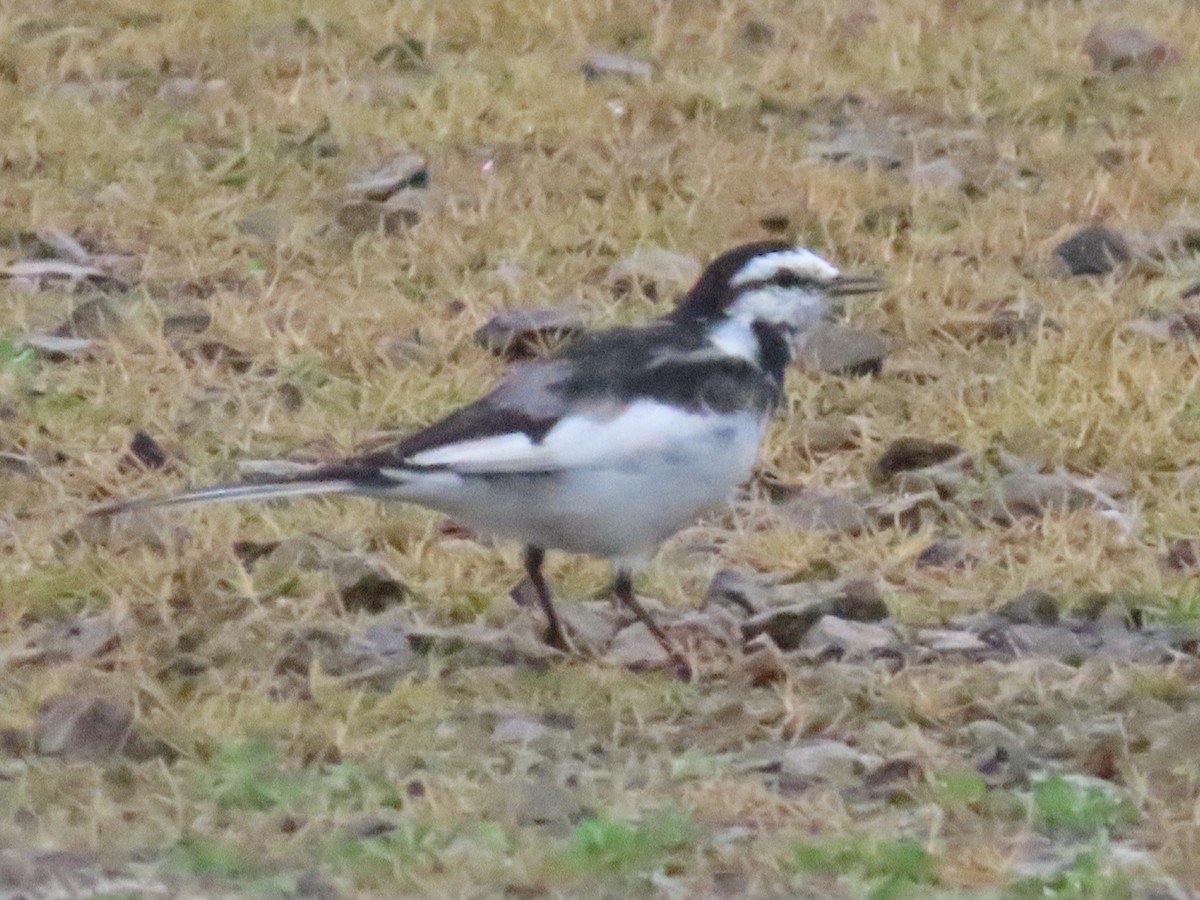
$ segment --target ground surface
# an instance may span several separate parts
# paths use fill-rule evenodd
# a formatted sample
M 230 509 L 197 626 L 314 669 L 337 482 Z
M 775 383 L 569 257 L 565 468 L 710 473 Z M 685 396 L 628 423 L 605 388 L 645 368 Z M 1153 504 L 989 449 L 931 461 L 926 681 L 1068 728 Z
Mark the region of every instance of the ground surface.
M 1200 397 L 1191 319 L 1168 319 L 1197 269 L 1182 235 L 1200 198 L 1200 8 L 1175 2 L 766 2 L 190 3 L 9 1 L 0 10 L 0 247 L 0 536 L 0 891 L 27 896 L 1185 896 L 1200 889 L 1200 668 L 1188 630 L 1200 617 L 1194 534 L 1200 517 Z M 592 326 L 637 321 L 664 311 L 678 285 L 618 291 L 604 273 L 632 252 L 657 246 L 701 259 L 769 231 L 817 248 L 846 269 L 886 274 L 890 290 L 851 309 L 852 324 L 884 333 L 892 351 L 874 377 L 795 371 L 756 485 L 733 514 L 690 530 L 668 545 L 638 585 L 679 635 L 720 569 L 791 585 L 870 583 L 890 618 L 858 625 L 859 645 L 807 645 L 775 657 L 769 645 L 692 641 L 697 682 L 626 669 L 609 652 L 584 661 L 542 658 L 509 591 L 520 573 L 516 548 L 479 543 L 434 515 L 353 501 L 175 511 L 108 530 L 76 527 L 94 503 L 233 477 L 239 460 L 336 455 L 384 431 L 412 429 L 480 393 L 505 365 L 470 338 L 497 309 L 573 304 Z M 1106 276 L 1064 277 L 1051 250 L 1093 222 L 1124 231 L 1141 250 Z M 980 641 L 976 616 L 1034 588 L 1079 626 Z M 403 152 L 423 155 L 430 179 L 385 211 L 346 187 Z M 1112 73 L 1080 51 L 1089 30 L 1131 17 L 1162 45 Z M 898 436 L 953 442 L 965 452 L 914 486 L 875 466 Z M 553 557 L 548 572 L 566 606 L 610 623 L 598 563 Z M 795 486 L 850 499 L 866 518 L 814 531 Z M 598 50 L 649 62 L 650 70 L 585 78 L 580 65 Z M 356 593 L 339 574 L 358 559 L 386 571 Z M 81 281 L 19 268 L 74 256 Z M 739 623 L 714 602 L 700 620 Z

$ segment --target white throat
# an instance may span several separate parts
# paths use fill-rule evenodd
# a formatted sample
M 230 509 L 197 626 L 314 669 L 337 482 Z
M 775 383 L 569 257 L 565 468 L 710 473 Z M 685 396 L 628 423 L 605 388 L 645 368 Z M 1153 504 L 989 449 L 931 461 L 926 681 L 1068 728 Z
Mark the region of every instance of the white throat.
M 709 341 L 723 354 L 749 360 L 757 364 L 759 360 L 759 341 L 752 327 L 752 320 L 731 317 L 724 320 L 709 332 Z

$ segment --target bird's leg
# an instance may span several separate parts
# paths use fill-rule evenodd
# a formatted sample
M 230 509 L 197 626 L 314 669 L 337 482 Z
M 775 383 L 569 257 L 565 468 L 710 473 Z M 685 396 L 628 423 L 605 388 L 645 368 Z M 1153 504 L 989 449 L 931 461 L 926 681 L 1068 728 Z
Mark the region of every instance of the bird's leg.
M 546 641 L 551 646 L 569 653 L 573 650 L 564 630 L 541 570 L 545 555 L 543 548 L 530 545 L 524 548 L 524 563 L 527 574 L 535 590 L 540 605 L 548 623 Z
M 648 611 L 636 598 L 633 591 L 632 575 L 627 569 L 616 569 L 614 573 L 613 591 L 620 602 L 632 610 L 638 620 L 643 623 L 667 654 L 676 673 L 682 681 L 690 681 L 692 673 L 690 666 L 661 627 L 655 622 Z

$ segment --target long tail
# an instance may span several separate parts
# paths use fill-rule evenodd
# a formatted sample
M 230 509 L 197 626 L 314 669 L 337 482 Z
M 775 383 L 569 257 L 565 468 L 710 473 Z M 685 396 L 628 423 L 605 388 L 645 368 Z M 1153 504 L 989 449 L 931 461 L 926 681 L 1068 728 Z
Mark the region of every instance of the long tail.
M 88 516 L 107 516 L 139 509 L 189 504 L 223 502 L 238 502 L 308 495 L 353 493 L 363 488 L 361 482 L 345 478 L 324 478 L 315 473 L 310 477 L 299 476 L 292 480 L 258 483 L 235 483 L 215 486 L 173 495 L 118 502 L 104 505 L 88 511 Z

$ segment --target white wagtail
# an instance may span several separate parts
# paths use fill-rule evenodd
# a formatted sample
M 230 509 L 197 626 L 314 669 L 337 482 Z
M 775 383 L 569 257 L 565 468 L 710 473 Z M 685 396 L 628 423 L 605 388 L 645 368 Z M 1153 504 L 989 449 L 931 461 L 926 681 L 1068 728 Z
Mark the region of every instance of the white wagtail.
M 781 399 L 784 373 L 793 346 L 825 312 L 829 297 L 878 290 L 882 284 L 873 277 L 849 277 L 809 250 L 772 240 L 738 246 L 715 259 L 670 314 L 651 324 L 583 334 L 553 358 L 518 367 L 490 393 L 387 449 L 315 466 L 309 470 L 265 483 L 225 484 L 167 497 L 113 504 L 95 511 L 107 515 L 140 507 L 214 501 L 238 501 L 315 494 L 347 494 L 415 503 L 444 513 L 472 529 L 523 542 L 525 568 L 548 622 L 547 641 L 561 648 L 570 647 L 541 570 L 547 548 L 610 559 L 616 596 L 641 620 L 678 665 L 682 663 L 668 638 L 633 595 L 632 572 L 652 556 L 659 544 L 706 511 L 727 501 L 734 489 L 749 478 L 772 411 Z

